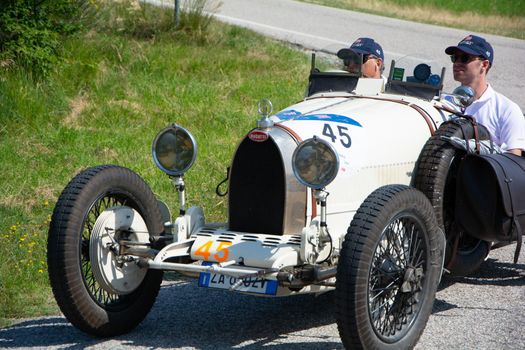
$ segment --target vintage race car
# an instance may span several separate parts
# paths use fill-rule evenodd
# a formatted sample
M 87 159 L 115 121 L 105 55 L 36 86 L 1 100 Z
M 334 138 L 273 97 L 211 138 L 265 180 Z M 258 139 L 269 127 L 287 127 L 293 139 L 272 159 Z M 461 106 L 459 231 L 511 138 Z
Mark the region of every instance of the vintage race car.
M 407 64 L 393 62 L 387 79 L 363 79 L 361 73 L 332 68 L 326 55 L 317 54 L 312 56 L 312 67 L 305 100 L 273 114 L 268 99 L 258 102 L 261 118 L 238 144 L 228 174 L 228 218 L 222 223 L 208 223 L 201 207 L 186 207 L 184 175 L 196 159 L 197 147 L 195 139 L 187 129 L 176 124 L 170 125 L 156 136 L 152 149 L 154 163 L 173 180 L 181 205 L 174 219 L 165 204 L 156 198 L 146 183 L 131 170 L 116 166 L 102 165 L 82 171 L 67 185 L 57 202 L 49 229 L 48 250 L 49 275 L 54 294 L 63 313 L 72 324 L 87 333 L 99 336 L 111 336 L 129 331 L 140 323 L 152 307 L 160 287 L 164 271 L 176 271 L 195 278 L 199 287 L 216 288 L 268 297 L 278 297 L 335 290 L 336 317 L 341 338 L 346 347 L 383 348 L 411 348 L 416 344 L 427 322 L 444 266 L 454 273 L 466 273 L 477 267 L 488 253 L 489 243 L 454 231 L 453 190 L 454 170 L 459 151 L 447 139 L 474 132 L 471 125 L 456 116 L 469 96 L 441 94 L 444 69 L 436 71 L 430 63 L 407 60 Z M 363 56 L 349 57 L 362 63 Z

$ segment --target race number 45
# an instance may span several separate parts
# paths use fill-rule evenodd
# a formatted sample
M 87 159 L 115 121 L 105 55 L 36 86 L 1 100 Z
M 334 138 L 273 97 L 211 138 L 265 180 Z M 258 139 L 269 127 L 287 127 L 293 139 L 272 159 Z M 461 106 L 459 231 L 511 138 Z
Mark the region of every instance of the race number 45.
M 348 129 L 347 127 L 339 125 L 337 126 L 337 130 L 335 133 L 330 124 L 324 124 L 323 129 L 322 135 L 326 136 L 331 139 L 332 143 L 336 143 L 338 139 L 344 148 L 350 148 L 351 144 L 351 139 L 349 134 L 347 133 Z
M 202 256 L 205 261 L 209 261 L 211 256 L 212 256 L 215 261 L 222 262 L 227 261 L 229 254 L 228 247 L 232 245 L 232 242 L 222 242 L 208 241 L 197 248 L 194 254 L 198 256 Z

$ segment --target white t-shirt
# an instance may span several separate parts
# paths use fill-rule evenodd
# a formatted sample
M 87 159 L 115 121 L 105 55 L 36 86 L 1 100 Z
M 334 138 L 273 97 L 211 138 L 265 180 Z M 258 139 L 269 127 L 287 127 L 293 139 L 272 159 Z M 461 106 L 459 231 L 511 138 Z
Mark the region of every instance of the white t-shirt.
M 515 149 L 515 148 L 525 150 L 525 118 L 519 106 L 508 98 L 497 92 L 489 85 L 486 90 L 479 99 L 466 108 L 464 114 L 471 115 L 476 119 L 478 123 L 486 127 L 490 133 L 494 142 L 504 150 Z

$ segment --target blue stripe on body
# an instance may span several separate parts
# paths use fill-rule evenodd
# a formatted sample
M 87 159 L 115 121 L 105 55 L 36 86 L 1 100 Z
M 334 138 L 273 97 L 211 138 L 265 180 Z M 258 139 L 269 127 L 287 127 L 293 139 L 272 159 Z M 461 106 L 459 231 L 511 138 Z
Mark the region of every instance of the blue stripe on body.
M 341 115 L 335 114 L 317 114 L 301 115 L 301 113 L 295 110 L 286 110 L 275 114 L 282 120 L 288 120 L 292 119 L 297 120 L 320 121 L 327 121 L 340 123 L 352 125 L 362 127 L 362 125 L 357 121 L 349 117 Z

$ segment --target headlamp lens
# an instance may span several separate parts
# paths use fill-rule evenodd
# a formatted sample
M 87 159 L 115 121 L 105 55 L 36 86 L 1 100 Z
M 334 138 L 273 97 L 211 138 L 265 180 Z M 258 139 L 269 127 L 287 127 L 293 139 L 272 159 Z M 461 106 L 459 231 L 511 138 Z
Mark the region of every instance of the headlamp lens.
M 339 165 L 338 155 L 332 145 L 325 141 L 314 136 L 314 138 L 306 140 L 299 145 L 294 152 L 292 160 L 292 164 L 295 175 L 299 181 L 306 186 L 316 189 L 321 189 L 331 183 L 338 173 Z
M 156 165 L 163 171 L 169 175 L 175 176 L 179 176 L 185 173 L 192 165 L 196 157 L 197 151 L 197 145 L 192 135 L 185 129 L 177 125 L 173 125 L 159 132 L 154 141 L 152 147 L 153 157 Z

